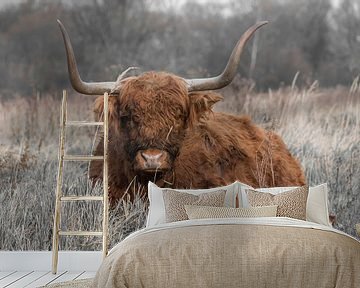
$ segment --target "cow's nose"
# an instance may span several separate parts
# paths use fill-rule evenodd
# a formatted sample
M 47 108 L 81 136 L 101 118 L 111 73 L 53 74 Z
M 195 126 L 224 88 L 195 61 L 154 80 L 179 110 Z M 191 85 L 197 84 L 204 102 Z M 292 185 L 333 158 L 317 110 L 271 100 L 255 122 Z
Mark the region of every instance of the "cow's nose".
M 163 150 L 155 149 L 150 149 L 152 148 L 144 150 L 139 150 L 137 153 L 135 158 L 134 169 L 140 171 L 152 173 L 155 171 L 157 172 L 161 170 L 162 171 L 168 170 L 170 168 L 169 164 L 169 156 L 167 152 Z
M 156 153 L 152 153 L 146 152 L 142 151 L 144 152 L 141 152 L 141 155 L 145 161 L 149 163 L 152 162 L 159 162 L 160 159 L 163 154 L 163 152 Z

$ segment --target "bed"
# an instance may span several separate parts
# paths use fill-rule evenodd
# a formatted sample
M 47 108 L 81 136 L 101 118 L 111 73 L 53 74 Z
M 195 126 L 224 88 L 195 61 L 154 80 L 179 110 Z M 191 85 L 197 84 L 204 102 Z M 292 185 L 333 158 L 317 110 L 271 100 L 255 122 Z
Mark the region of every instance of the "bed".
M 94 279 L 93 287 L 256 287 L 351 287 L 355 288 L 360 287 L 360 241 L 327 225 L 285 217 L 257 217 L 245 218 L 212 218 L 181 220 L 176 222 L 151 224 L 148 219 L 147 227 L 132 234 L 115 246 L 103 262 Z M 232 191 L 230 195 L 239 195 L 241 189 Z M 159 213 L 157 206 L 157 217 L 163 217 L 163 212 Z M 229 197 L 225 202 L 233 202 Z

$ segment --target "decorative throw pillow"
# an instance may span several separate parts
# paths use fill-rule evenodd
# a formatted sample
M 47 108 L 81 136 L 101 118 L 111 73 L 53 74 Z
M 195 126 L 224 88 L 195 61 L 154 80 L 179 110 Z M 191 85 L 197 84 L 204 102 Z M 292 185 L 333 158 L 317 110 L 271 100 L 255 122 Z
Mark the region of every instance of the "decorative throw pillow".
M 188 217 L 190 219 L 218 218 L 235 218 L 235 217 L 239 218 L 262 217 L 276 217 L 277 211 L 277 205 L 269 206 L 242 208 L 220 207 L 201 206 L 189 205 L 185 205 L 185 209 Z
M 288 217 L 302 220 L 306 220 L 306 209 L 308 193 L 308 186 L 304 186 L 292 190 L 275 195 L 270 193 L 266 193 L 248 189 L 246 192 L 249 203 L 252 206 L 261 206 L 278 205 L 277 216 L 282 217 Z
M 204 189 L 180 189 L 160 188 L 155 184 L 149 181 L 148 186 L 149 210 L 147 218 L 146 227 L 152 227 L 159 224 L 166 223 L 165 214 L 165 209 L 163 197 L 163 190 L 170 190 L 182 192 L 191 194 L 196 195 L 222 190 L 226 191 L 225 201 L 223 206 L 231 207 L 235 207 L 235 198 L 238 193 L 238 188 L 237 181 L 229 185 L 214 188 Z
M 329 220 L 328 197 L 328 188 L 326 182 L 317 186 L 309 187 L 309 191 L 308 195 L 306 211 L 306 220 L 312 222 L 332 227 L 332 225 Z M 272 188 L 262 188 L 252 189 L 261 192 L 265 192 L 278 195 L 277 194 L 292 190 L 299 187 L 274 187 Z M 245 204 L 239 207 L 247 207 Z M 247 203 L 247 200 L 244 201 Z
M 178 221 L 185 220 L 189 219 L 184 206 L 187 205 L 194 205 L 217 206 L 223 206 L 226 192 L 225 190 L 221 190 L 213 192 L 206 193 L 198 195 L 194 195 L 187 193 L 180 192 L 173 190 L 163 190 L 163 196 L 165 207 L 165 212 L 166 222 L 173 222 Z

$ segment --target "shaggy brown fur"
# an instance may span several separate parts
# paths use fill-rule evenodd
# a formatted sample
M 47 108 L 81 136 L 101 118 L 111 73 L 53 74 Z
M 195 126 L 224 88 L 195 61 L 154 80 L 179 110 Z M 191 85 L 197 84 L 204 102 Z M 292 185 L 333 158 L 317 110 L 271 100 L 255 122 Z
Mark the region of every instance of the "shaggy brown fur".
M 170 166 L 156 176 L 157 185 L 178 188 L 208 188 L 227 184 L 237 180 L 255 187 L 290 186 L 305 185 L 304 175 L 298 161 L 292 156 L 279 136 L 274 133 L 266 131 L 252 123 L 248 117 L 213 112 L 211 107 L 223 97 L 213 92 L 203 92 L 189 93 L 183 80 L 174 75 L 162 72 L 149 72 L 123 80 L 119 97 L 110 97 L 109 168 L 110 201 L 113 205 L 125 192 L 129 184 L 135 177 L 146 186 L 148 180 L 153 180 L 155 175 L 136 170 L 139 151 L 150 149 L 164 152 L 165 166 Z M 102 178 L 102 162 L 92 161 L 90 169 L 90 177 L 95 180 Z M 96 118 L 100 118 L 103 111 L 103 97 L 99 97 L 95 104 Z M 101 142 L 94 153 L 99 156 L 103 153 Z

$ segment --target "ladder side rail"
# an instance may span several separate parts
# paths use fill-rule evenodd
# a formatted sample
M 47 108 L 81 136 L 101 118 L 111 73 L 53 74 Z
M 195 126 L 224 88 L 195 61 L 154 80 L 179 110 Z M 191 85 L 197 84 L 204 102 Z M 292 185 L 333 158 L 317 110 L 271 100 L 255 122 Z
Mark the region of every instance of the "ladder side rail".
M 61 110 L 60 123 L 60 140 L 58 162 L 59 160 L 58 167 L 56 194 L 55 210 L 54 219 L 53 233 L 52 254 L 52 273 L 55 274 L 57 273 L 58 258 L 59 242 L 59 235 L 61 216 L 61 202 L 62 190 L 63 168 L 63 160 L 65 152 L 65 132 L 67 113 L 67 94 L 65 90 L 63 90 L 63 94 Z
M 109 95 L 108 93 L 104 93 L 104 120 L 103 118 L 104 126 L 104 155 L 103 170 L 103 190 L 104 196 L 103 194 L 104 199 L 103 204 L 103 231 L 103 258 L 107 257 L 108 247 L 108 211 L 109 207 L 108 200 L 108 143 L 109 117 L 108 113 Z

